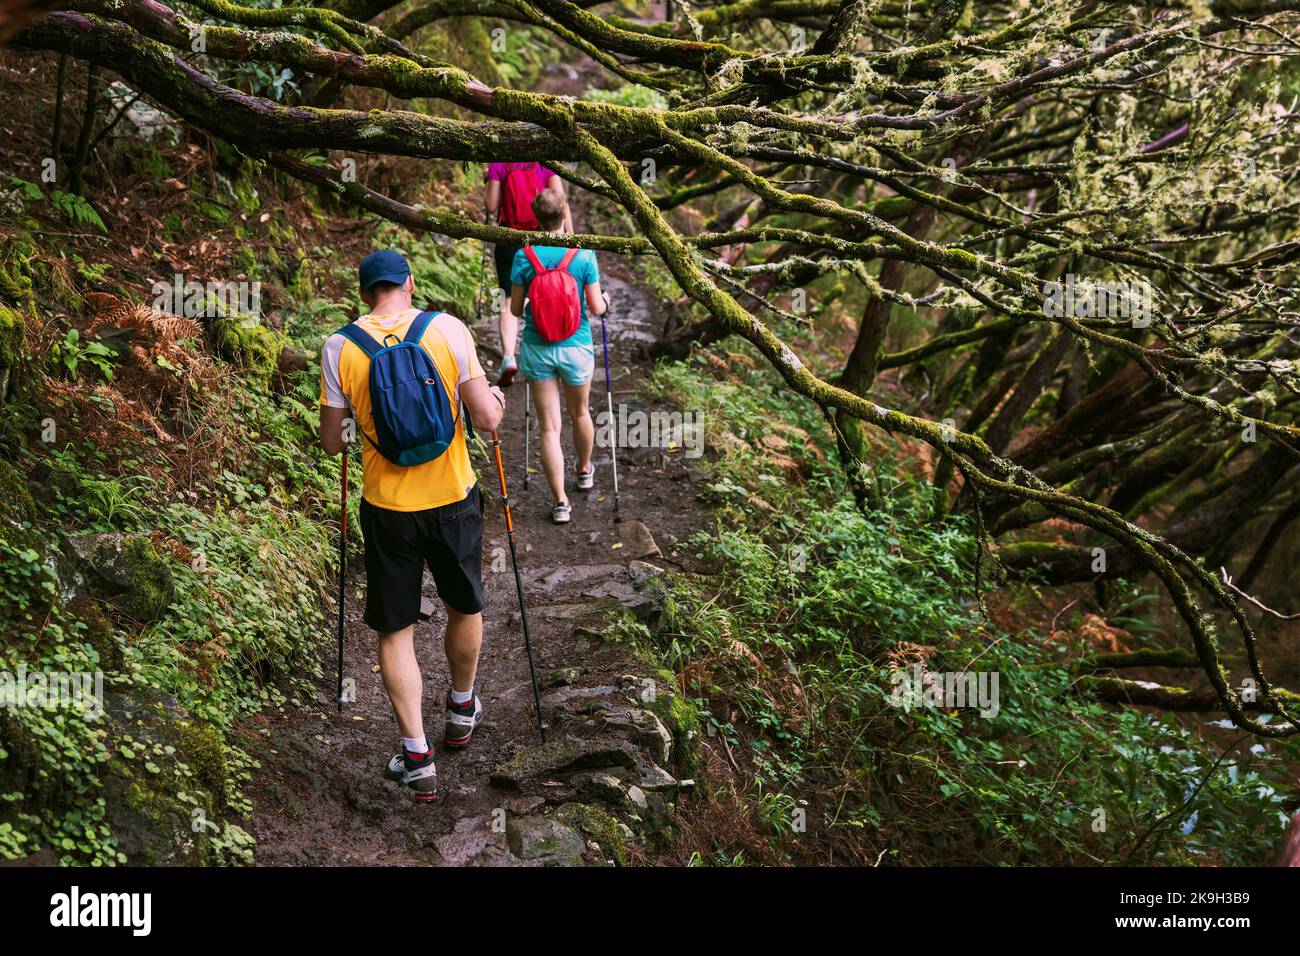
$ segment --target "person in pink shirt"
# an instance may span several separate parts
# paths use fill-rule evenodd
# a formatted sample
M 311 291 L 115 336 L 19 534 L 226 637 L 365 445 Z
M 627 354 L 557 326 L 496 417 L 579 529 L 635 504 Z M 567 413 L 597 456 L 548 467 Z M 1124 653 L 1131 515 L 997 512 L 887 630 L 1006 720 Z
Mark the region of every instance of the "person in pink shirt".
M 533 201 L 544 189 L 551 189 L 566 197 L 562 232 L 573 232 L 572 220 L 563 181 L 555 172 L 537 162 L 495 162 L 489 164 L 486 175 L 485 205 L 489 222 L 516 229 L 536 230 L 540 228 L 532 210 Z M 497 243 L 494 249 L 494 260 L 501 297 L 499 324 L 503 355 L 498 384 L 508 388 L 518 370 L 515 349 L 518 336 L 518 317 L 512 312 L 510 299 L 512 267 L 515 255 L 522 247 L 521 243 Z

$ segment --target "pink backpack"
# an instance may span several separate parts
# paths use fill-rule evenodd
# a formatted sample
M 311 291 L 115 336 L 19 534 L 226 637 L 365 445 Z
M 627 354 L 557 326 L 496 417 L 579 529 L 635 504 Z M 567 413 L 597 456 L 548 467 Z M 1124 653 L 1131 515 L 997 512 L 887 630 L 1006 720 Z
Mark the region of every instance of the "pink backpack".
M 567 269 L 579 252 L 575 249 L 569 249 L 554 269 L 548 269 L 543 266 L 532 247 L 526 245 L 523 250 L 533 267 L 536 274 L 528 287 L 533 327 L 544 342 L 561 342 L 577 332 L 581 321 L 581 306 L 577 282 Z
M 536 163 L 517 163 L 510 166 L 503 184 L 500 221 L 502 225 L 518 229 L 535 230 L 540 227 L 532 208 L 533 201 L 541 191 L 537 181 Z

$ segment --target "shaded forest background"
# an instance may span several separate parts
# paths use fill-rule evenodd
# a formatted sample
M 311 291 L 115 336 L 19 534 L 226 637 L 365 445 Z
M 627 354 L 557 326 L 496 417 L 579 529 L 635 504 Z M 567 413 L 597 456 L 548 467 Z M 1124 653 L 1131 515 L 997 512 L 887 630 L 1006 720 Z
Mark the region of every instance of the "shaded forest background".
M 651 388 L 662 401 L 706 413 L 710 503 L 719 523 L 698 533 L 660 624 L 618 623 L 622 635 L 669 669 L 697 711 L 708 788 L 680 819 L 680 843 L 695 862 L 1263 862 L 1296 806 L 1298 452 L 1296 153 L 1300 3 L 741 2 L 646 9 L 546 0 L 339 3 L 329 7 L 81 0 L 7 12 L 0 329 L 6 525 L 7 662 L 103 664 L 179 701 L 173 750 L 195 753 L 177 787 L 142 787 L 110 771 L 124 756 L 120 729 L 5 713 L 0 850 L 15 857 L 49 848 L 70 861 L 122 862 L 118 836 L 144 815 L 204 814 L 194 852 L 209 862 L 251 862 L 241 785 L 252 769 L 229 729 L 239 715 L 284 703 L 290 664 L 316 645 L 337 471 L 312 451 L 318 341 L 349 313 L 349 263 L 376 242 L 415 243 L 417 279 L 460 315 L 482 313 L 480 242 L 519 237 L 482 221 L 480 164 L 505 157 L 553 163 L 609 225 L 573 242 L 636 260 L 665 305 Z M 1002 674 L 1001 717 L 896 705 L 891 676 L 912 667 Z M 252 324 L 213 310 L 171 319 L 150 308 L 152 282 L 178 274 L 219 285 L 260 281 L 263 314 Z M 118 596 L 69 599 L 82 556 L 67 535 L 127 536 Z M 64 764 L 86 747 L 121 785 L 105 798 Z M 597 63 L 570 94 L 544 92 L 548 75 L 577 81 L 576 61 Z M 156 788 L 185 795 L 181 808 L 153 806 Z M 193 569 L 223 550 L 222 581 Z M 794 821 L 822 820 L 811 841 Z

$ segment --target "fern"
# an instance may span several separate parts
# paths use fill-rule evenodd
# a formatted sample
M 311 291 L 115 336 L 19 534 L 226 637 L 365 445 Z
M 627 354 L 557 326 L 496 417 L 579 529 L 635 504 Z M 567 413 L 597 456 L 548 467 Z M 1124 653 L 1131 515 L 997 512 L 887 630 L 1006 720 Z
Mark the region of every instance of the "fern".
M 84 197 L 59 190 L 54 190 L 51 194 L 50 199 L 53 206 L 69 220 L 79 225 L 92 225 L 107 234 L 106 226 L 95 209 Z

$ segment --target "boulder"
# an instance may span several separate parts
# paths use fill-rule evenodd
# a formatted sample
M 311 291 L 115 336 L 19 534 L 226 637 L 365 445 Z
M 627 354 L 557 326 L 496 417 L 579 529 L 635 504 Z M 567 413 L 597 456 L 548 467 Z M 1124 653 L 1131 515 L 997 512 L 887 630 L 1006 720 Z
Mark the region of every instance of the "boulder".
M 641 789 L 649 793 L 662 792 L 671 794 L 680 788 L 679 781 L 662 768 L 655 764 L 649 764 L 640 767 L 640 780 L 639 785 Z
M 633 767 L 636 761 L 638 749 L 626 740 L 591 740 L 566 738 L 520 749 L 511 758 L 494 769 L 490 776 L 491 785 L 518 791 L 526 780 L 542 774 L 559 774 L 567 771 L 615 766 Z
M 600 850 L 608 861 L 624 867 L 629 861 L 627 846 L 631 833 L 630 829 L 613 815 L 593 805 L 567 802 L 556 811 L 555 817 L 564 823 L 588 835 L 596 849 Z
M 641 560 L 633 560 L 629 565 L 627 571 L 634 585 L 639 587 L 651 580 L 660 576 L 665 572 L 657 566 Z
M 628 560 L 632 560 L 661 557 L 661 552 L 650 530 L 644 523 L 637 521 L 627 521 L 618 525 L 619 538 L 623 546 L 621 557 Z
M 582 855 L 586 847 L 586 841 L 574 828 L 547 817 L 533 816 L 529 817 L 513 817 L 507 823 L 506 832 L 507 844 L 512 854 L 522 860 L 539 862 L 545 865 L 582 866 Z
M 620 687 L 612 685 L 601 685 L 594 687 L 563 687 L 548 694 L 542 698 L 542 703 L 546 706 L 555 706 L 566 703 L 571 700 L 597 698 L 619 693 Z
M 549 689 L 574 684 L 583 675 L 583 669 L 579 667 L 568 667 L 554 670 L 548 673 L 542 680 L 541 684 L 543 689 Z
M 588 771 L 575 774 L 567 779 L 569 784 L 577 789 L 578 793 L 584 797 L 598 799 L 615 806 L 621 806 L 625 798 L 625 788 L 619 778 L 610 773 L 599 771 Z
M 671 754 L 672 736 L 656 715 L 647 710 L 636 708 L 616 708 L 608 711 L 601 717 L 604 726 L 642 745 L 650 750 L 655 760 L 667 763 Z
M 169 561 L 160 555 L 147 536 L 110 532 L 99 534 L 64 536 L 65 560 L 61 575 L 73 595 L 84 592 L 113 604 L 128 616 L 142 624 L 152 623 L 162 618 L 176 595 Z

